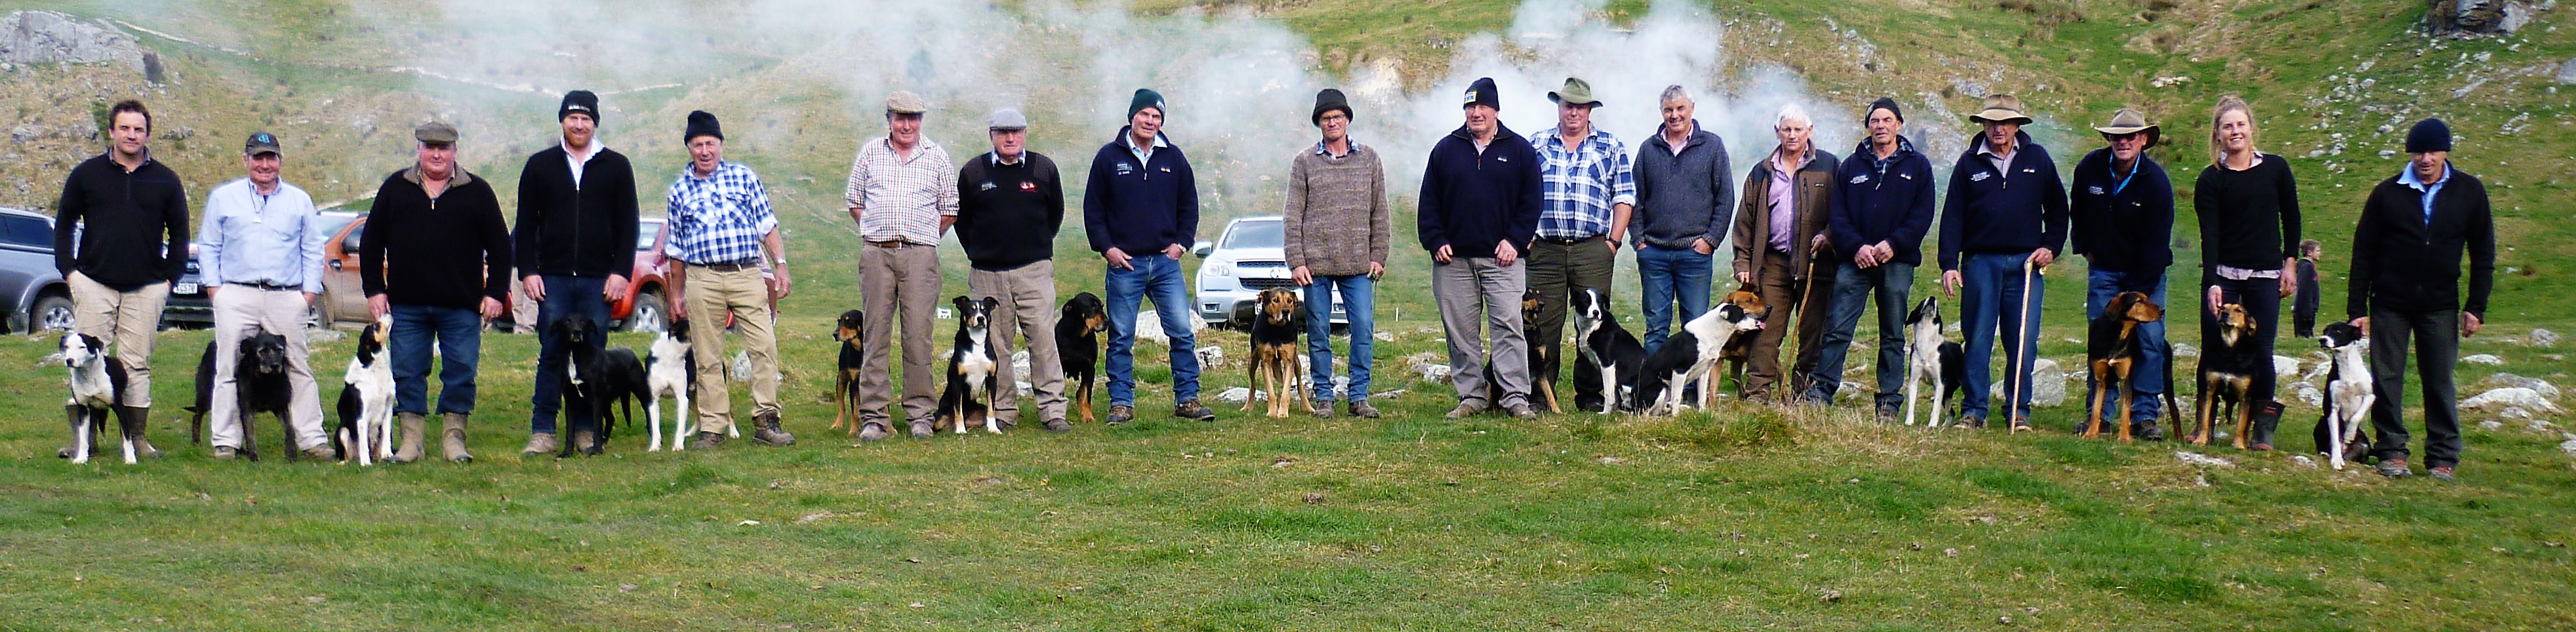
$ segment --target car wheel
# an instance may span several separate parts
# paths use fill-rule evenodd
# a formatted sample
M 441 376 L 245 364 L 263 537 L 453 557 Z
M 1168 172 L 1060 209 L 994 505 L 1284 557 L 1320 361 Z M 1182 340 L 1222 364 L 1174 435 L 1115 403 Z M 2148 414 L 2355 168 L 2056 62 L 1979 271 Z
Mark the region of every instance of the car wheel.
M 30 311 L 30 321 L 34 329 L 49 331 L 68 331 L 74 328 L 73 304 L 68 297 L 57 295 L 43 295 L 36 300 Z
M 644 291 L 637 294 L 633 300 L 633 307 L 625 325 L 628 331 L 648 333 L 658 333 L 665 330 L 667 323 L 665 314 L 666 304 L 658 291 Z

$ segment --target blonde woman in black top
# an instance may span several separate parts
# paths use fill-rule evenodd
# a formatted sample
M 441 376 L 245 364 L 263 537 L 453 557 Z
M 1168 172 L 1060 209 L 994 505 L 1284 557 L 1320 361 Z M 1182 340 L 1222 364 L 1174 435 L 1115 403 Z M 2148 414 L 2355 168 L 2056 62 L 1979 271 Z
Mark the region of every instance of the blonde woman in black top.
M 2216 308 L 2222 303 L 2240 303 L 2256 324 L 2253 344 L 2265 357 L 2273 353 L 2283 297 L 2297 292 L 2296 245 L 2301 241 L 2299 205 L 2294 176 L 2283 157 L 2259 152 L 2255 144 L 2257 129 L 2249 105 L 2237 96 L 2222 97 L 2214 110 L 2211 149 L 2213 163 L 2197 177 L 2193 204 L 2199 219 L 2203 257 L 2201 327 L 2203 341 L 2217 339 Z M 2275 377 L 2265 372 L 2256 374 L 2249 398 L 2258 404 L 2251 443 L 2256 450 L 2271 450 L 2273 430 L 2277 427 L 2282 407 L 2274 401 Z

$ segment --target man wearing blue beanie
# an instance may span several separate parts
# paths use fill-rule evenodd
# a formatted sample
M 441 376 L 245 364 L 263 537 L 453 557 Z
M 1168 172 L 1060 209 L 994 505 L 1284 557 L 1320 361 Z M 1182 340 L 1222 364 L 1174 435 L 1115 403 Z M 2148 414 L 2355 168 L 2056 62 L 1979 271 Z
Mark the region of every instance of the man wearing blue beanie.
M 1083 203 L 1085 226 L 1090 245 L 1105 259 L 1105 302 L 1112 329 L 1105 361 L 1112 407 L 1104 422 L 1117 426 L 1134 419 L 1133 348 L 1141 299 L 1151 298 L 1170 342 L 1169 353 L 1176 418 L 1213 422 L 1215 414 L 1199 402 L 1199 362 L 1195 353 L 1195 320 L 1186 294 L 1180 258 L 1195 239 L 1199 208 L 1193 171 L 1184 153 L 1160 134 L 1165 112 L 1164 98 L 1152 89 L 1138 89 L 1128 109 L 1129 125 L 1098 151 L 1090 169 Z
M 2423 395 L 2426 469 L 2433 478 L 2452 481 L 2462 448 L 2453 371 L 2461 338 L 2481 330 L 2494 275 L 2495 233 L 2488 196 L 2480 180 L 2449 165 L 2452 137 L 2444 121 L 2428 118 L 2416 124 L 2407 136 L 2405 149 L 2411 160 L 2404 171 L 2379 183 L 2368 196 L 2354 236 L 2348 304 L 2350 323 L 2366 331 L 2377 398 L 2370 413 L 2378 435 L 2371 449 L 2381 475 L 2407 477 L 2410 436 L 2401 417 L 2408 343 L 2412 337 Z M 2463 250 L 2468 258 L 2469 285 L 2465 303 L 2459 291 Z

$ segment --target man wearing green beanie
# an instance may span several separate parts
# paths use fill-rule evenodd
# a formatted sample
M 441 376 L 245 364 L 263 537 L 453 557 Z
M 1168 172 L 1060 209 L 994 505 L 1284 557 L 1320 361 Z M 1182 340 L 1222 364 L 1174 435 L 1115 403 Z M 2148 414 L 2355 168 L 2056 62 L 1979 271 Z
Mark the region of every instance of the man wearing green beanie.
M 1195 238 L 1199 207 L 1193 171 L 1184 153 L 1160 134 L 1166 110 L 1162 96 L 1150 89 L 1138 89 L 1128 109 L 1129 125 L 1097 152 L 1089 172 L 1083 208 L 1089 244 L 1106 260 L 1105 300 L 1112 331 L 1105 362 L 1112 405 L 1105 422 L 1114 425 L 1133 420 L 1134 389 L 1133 350 L 1140 299 L 1151 298 L 1170 342 L 1169 353 L 1176 418 L 1213 421 L 1216 415 L 1198 401 L 1200 365 L 1194 350 L 1196 322 L 1186 296 L 1180 258 Z

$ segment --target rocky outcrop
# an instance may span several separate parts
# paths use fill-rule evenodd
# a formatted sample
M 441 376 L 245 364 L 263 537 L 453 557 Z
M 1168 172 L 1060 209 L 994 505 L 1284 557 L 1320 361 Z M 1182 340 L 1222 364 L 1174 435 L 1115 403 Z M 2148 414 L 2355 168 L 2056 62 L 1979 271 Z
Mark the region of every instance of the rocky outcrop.
M 66 14 L 48 11 L 17 11 L 0 18 L 0 62 L 13 64 L 68 63 L 118 63 L 138 73 L 147 72 L 147 53 L 135 36 L 103 20 L 85 21 Z
M 2536 8 L 2533 3 L 2522 0 L 2432 0 L 2431 10 L 2427 14 L 2426 30 L 2432 35 L 2470 37 L 2489 35 L 2509 34 L 2529 23 Z

